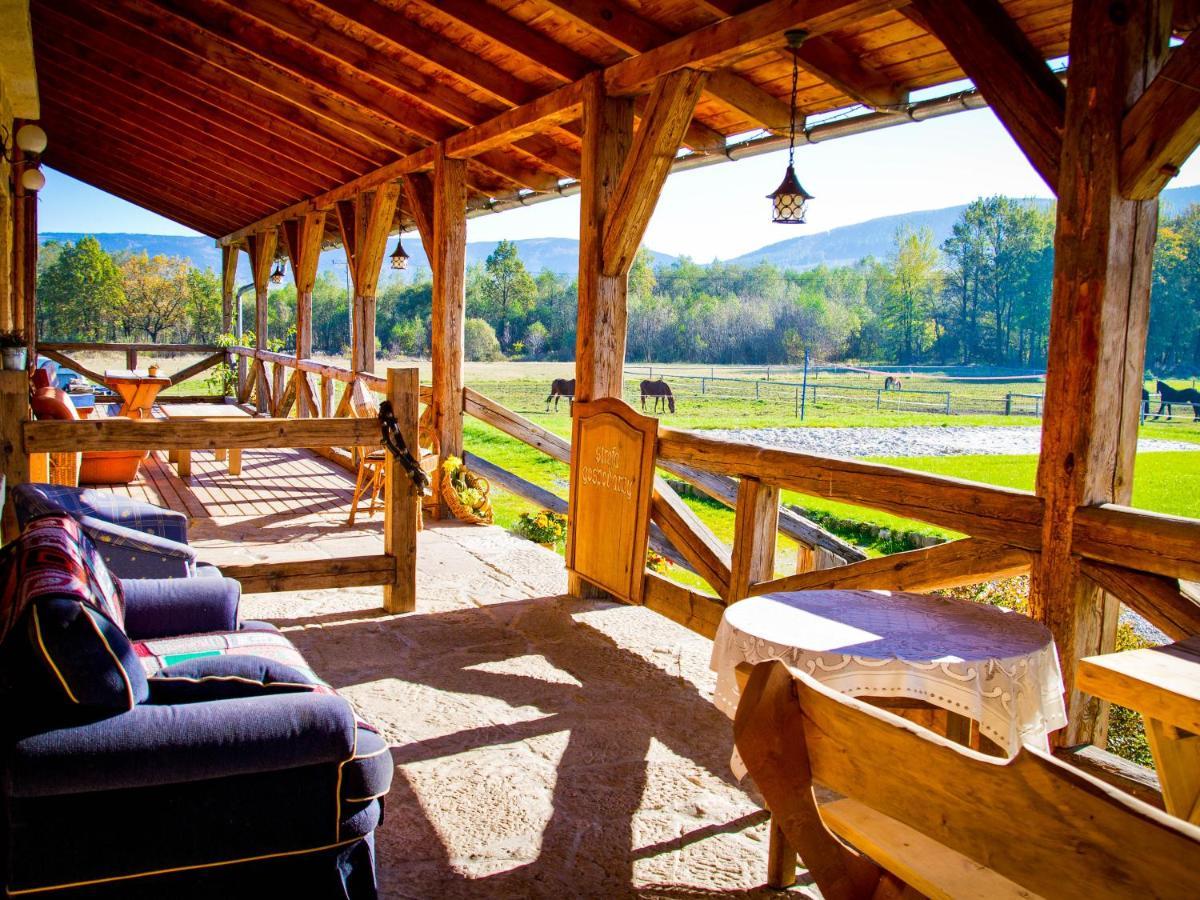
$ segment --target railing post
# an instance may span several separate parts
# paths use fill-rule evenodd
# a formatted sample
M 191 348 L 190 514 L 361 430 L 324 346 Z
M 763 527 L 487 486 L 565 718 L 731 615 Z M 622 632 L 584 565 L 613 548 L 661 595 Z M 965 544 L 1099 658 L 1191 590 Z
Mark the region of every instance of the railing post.
M 387 458 L 384 530 L 384 551 L 395 562 L 395 573 L 392 582 L 384 586 L 384 609 L 390 613 L 410 612 L 416 609 L 416 565 L 418 518 L 421 514 L 419 494 L 407 473 L 389 453 Z M 404 441 L 414 455 L 418 454 L 418 429 L 419 373 L 416 367 L 387 369 L 387 397 L 390 401 Z
M 15 485 L 30 482 L 30 459 L 23 446 L 22 425 L 30 416 L 28 375 L 25 371 L 5 371 L 0 371 L 0 472 L 5 478 L 8 494 Z M 18 535 L 19 531 L 11 503 L 5 503 L 2 520 L 4 543 L 14 540 Z
M 774 578 L 774 565 L 778 525 L 780 489 L 744 475 L 740 481 L 735 516 L 735 536 L 732 555 L 730 584 L 728 604 L 748 597 L 750 585 Z
M 1005 401 L 1005 416 L 1012 416 L 1012 393 L 1007 393 Z
M 130 348 L 126 350 L 126 365 L 128 370 L 136 370 L 138 363 L 138 351 L 134 348 Z

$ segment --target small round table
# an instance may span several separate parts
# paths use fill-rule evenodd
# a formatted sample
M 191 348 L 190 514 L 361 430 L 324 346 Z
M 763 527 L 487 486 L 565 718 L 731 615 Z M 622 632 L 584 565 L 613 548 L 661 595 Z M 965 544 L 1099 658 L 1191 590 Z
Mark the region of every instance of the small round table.
M 800 592 L 749 598 L 730 606 L 725 612 L 714 641 L 712 668 L 719 674 L 714 702 L 732 718 L 740 695 L 736 674 L 738 664 L 779 660 L 850 696 L 922 701 L 978 723 L 979 731 L 1010 756 L 1025 742 L 1047 750 L 1049 733 L 1067 724 L 1061 673 L 1052 637 L 1044 626 L 1021 614 L 988 605 L 939 596 L 897 592 L 833 590 Z

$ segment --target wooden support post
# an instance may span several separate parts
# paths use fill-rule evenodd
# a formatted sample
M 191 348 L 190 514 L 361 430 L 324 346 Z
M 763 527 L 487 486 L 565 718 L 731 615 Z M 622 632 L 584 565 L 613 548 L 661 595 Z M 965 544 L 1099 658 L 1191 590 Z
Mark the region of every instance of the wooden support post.
M 779 512 L 779 488 L 764 483 L 755 478 L 743 477 L 740 482 L 735 515 L 735 532 L 731 568 L 731 581 L 728 602 L 733 603 L 748 596 L 750 585 L 773 579 Z
M 314 211 L 296 219 L 287 220 L 283 223 L 281 231 L 292 268 L 297 294 L 296 323 L 296 357 L 301 360 L 312 356 L 312 293 L 314 289 L 325 226 L 326 212 Z M 301 402 L 298 413 L 299 417 L 307 417 L 307 407 Z
M 8 312 L 9 322 L 0 322 L 0 327 L 23 335 L 25 316 L 25 281 L 23 277 L 25 248 L 25 226 L 24 221 L 26 212 L 25 193 L 21 183 L 19 159 L 21 152 L 19 148 L 14 151 L 13 174 L 14 188 L 12 198 L 11 218 L 12 222 L 11 243 L 11 306 Z
M 4 475 L 8 493 L 15 485 L 30 482 L 30 459 L 24 448 L 22 432 L 23 422 L 30 417 L 28 374 L 24 371 L 0 371 L 0 474 Z M 2 516 L 3 538 L 5 543 L 15 539 L 20 534 L 11 504 L 6 502 Z
M 1077 659 L 1113 649 L 1119 604 L 1082 576 L 1072 550 L 1073 525 L 1078 507 L 1108 502 L 1129 503 L 1142 387 L 1153 252 L 1157 222 L 1157 200 L 1129 201 L 1120 196 L 1121 125 L 1126 109 L 1136 101 L 1158 69 L 1168 49 L 1170 4 L 1159 0 L 1114 4 L 1101 0 L 1076 0 L 1073 6 L 1070 41 L 1071 75 L 1068 86 L 1057 212 L 1053 293 L 1041 454 L 1036 487 L 1045 504 L 1040 558 L 1033 568 L 1030 601 L 1032 615 L 1047 623 L 1055 638 L 1068 695 L 1069 725 L 1054 737 L 1060 747 L 1092 742 L 1103 745 L 1107 729 L 1107 707 L 1075 689 Z
M 337 221 L 342 237 L 355 294 L 352 303 L 351 368 L 357 372 L 374 372 L 376 352 L 375 322 L 376 294 L 387 238 L 394 220 L 401 188 L 394 181 L 382 185 L 374 191 L 357 195 L 351 199 L 336 203 Z
M 221 329 L 223 334 L 231 334 L 233 330 L 234 311 L 233 307 L 236 291 L 236 272 L 240 249 L 236 246 L 223 245 L 221 249 L 222 255 L 222 308 Z
M 621 396 L 625 353 L 627 272 L 606 275 L 603 260 L 605 219 L 633 141 L 633 103 L 631 99 L 610 97 L 605 90 L 602 76 L 590 76 L 584 92 L 576 366 L 576 401 L 582 401 Z
M 274 227 L 251 235 L 247 239 L 256 295 L 255 318 L 255 348 L 261 350 L 267 349 L 269 278 L 275 259 L 278 239 L 278 233 Z M 257 409 L 260 414 L 265 414 L 270 409 L 267 401 L 269 394 L 264 366 L 258 366 L 258 384 Z
M 420 496 L 408 475 L 395 459 L 388 453 L 386 473 L 386 493 L 384 530 L 385 552 L 395 563 L 394 578 L 384 586 L 384 609 L 390 613 L 410 612 L 416 609 L 416 570 L 417 532 L 420 513 Z M 416 450 L 418 435 L 419 375 L 417 367 L 389 368 L 387 378 L 387 397 L 391 402 L 405 445 Z
M 24 272 L 15 274 L 23 280 L 23 316 L 27 353 L 27 369 L 31 376 L 37 365 L 37 327 L 35 301 L 36 296 L 38 247 L 38 212 L 36 192 L 26 192 L 23 201 L 25 205 L 24 220 L 25 233 L 24 238 Z
M 463 370 L 465 313 L 466 165 L 464 160 L 452 159 L 440 154 L 434 160 L 433 193 L 433 254 L 430 259 L 433 271 L 432 328 L 432 392 L 431 411 L 432 427 L 440 442 L 441 458 L 463 455 Z M 445 506 L 439 499 L 439 517 L 449 513 Z

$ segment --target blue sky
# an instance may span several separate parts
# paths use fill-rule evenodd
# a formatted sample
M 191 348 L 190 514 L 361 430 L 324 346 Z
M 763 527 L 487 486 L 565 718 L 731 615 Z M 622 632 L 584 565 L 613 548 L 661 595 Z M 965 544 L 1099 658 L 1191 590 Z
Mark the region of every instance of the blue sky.
M 1048 197 L 1049 191 L 990 111 L 984 109 L 797 148 L 797 176 L 813 196 L 807 226 L 779 226 L 769 222 L 769 203 L 764 197 L 781 181 L 787 152 L 776 153 L 672 175 L 668 180 L 644 241 L 652 249 L 706 262 L 716 257 L 731 257 L 777 241 L 887 215 L 953 205 L 991 194 Z M 195 234 L 188 229 L 53 171 L 48 171 L 39 209 L 41 231 Z M 468 240 L 487 240 L 578 236 L 578 197 L 571 197 L 469 221 Z M 1189 160 L 1171 186 L 1200 184 L 1200 161 Z

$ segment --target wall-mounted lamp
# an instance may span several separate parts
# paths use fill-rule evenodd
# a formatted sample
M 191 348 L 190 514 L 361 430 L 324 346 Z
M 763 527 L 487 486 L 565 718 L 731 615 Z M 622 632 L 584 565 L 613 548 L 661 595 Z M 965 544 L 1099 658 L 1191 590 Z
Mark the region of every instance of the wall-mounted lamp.
M 31 123 L 26 123 L 19 128 L 13 136 L 13 144 L 26 155 L 23 168 L 20 173 L 20 184 L 25 191 L 34 192 L 41 190 L 45 184 L 45 176 L 39 169 L 40 162 L 39 156 L 46 148 L 48 141 L 45 131 L 38 125 Z M 2 139 L 4 160 L 10 164 L 15 162 L 9 143 L 9 133 L 0 127 L 0 135 Z
M 28 123 L 21 126 L 17 131 L 15 137 L 16 146 L 26 153 L 41 154 L 46 148 L 48 141 L 46 133 L 39 125 Z

